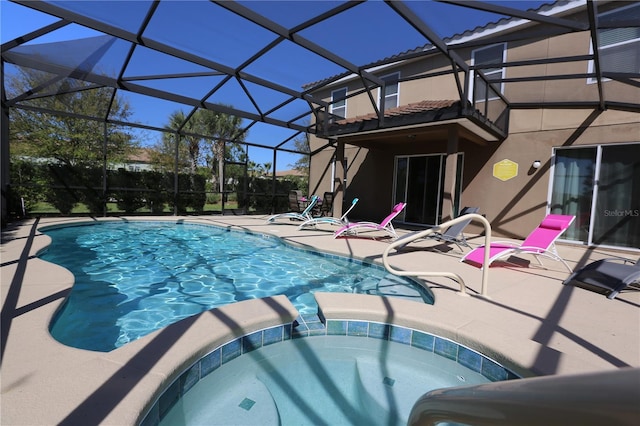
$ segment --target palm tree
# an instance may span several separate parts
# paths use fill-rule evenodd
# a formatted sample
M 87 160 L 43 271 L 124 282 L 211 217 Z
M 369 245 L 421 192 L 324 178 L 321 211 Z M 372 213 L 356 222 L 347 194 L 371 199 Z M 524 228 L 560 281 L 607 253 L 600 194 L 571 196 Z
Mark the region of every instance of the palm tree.
M 260 176 L 267 176 L 270 172 L 272 168 L 272 162 L 267 162 L 260 164 L 253 161 L 248 161 L 248 168 L 251 176 L 259 177 Z
M 181 142 L 186 142 L 186 151 L 188 159 L 190 174 L 193 179 L 198 169 L 198 165 L 201 161 L 201 149 L 205 147 L 207 143 L 211 143 L 212 160 L 217 166 L 217 171 L 212 167 L 212 176 L 214 187 L 218 187 L 221 193 L 223 189 L 222 178 L 225 155 L 230 155 L 226 142 L 231 140 L 235 137 L 240 142 L 244 140 L 244 136 L 240 137 L 241 131 L 241 118 L 210 110 L 198 109 L 187 122 L 187 116 L 180 110 L 173 112 L 169 118 L 169 122 L 165 127 L 182 134 Z M 167 133 L 163 138 L 164 145 L 163 150 L 167 149 L 170 141 L 174 141 L 176 133 Z M 179 150 L 182 154 L 182 146 Z
M 233 140 L 235 144 L 243 141 L 247 134 L 242 134 L 241 124 L 243 120 L 239 117 L 215 111 L 207 110 L 198 110 L 199 118 L 202 124 L 204 133 L 212 137 L 211 149 L 213 162 L 217 165 L 217 185 L 220 192 L 224 192 L 224 186 L 222 181 L 224 162 L 226 156 L 230 155 L 230 150 L 227 149 L 227 142 Z M 215 180 L 215 168 L 212 172 Z
M 188 122 L 186 122 L 186 117 L 183 111 L 179 110 L 172 113 L 169 118 L 169 123 L 166 127 L 173 130 L 179 130 L 188 133 L 201 134 L 201 127 L 200 121 L 196 115 L 192 116 Z M 189 170 L 192 177 L 196 174 L 199 160 L 200 160 L 200 146 L 201 138 L 196 136 L 186 135 L 182 138 L 186 143 L 187 151 L 189 159 Z M 176 136 L 173 134 L 164 134 L 171 138 Z

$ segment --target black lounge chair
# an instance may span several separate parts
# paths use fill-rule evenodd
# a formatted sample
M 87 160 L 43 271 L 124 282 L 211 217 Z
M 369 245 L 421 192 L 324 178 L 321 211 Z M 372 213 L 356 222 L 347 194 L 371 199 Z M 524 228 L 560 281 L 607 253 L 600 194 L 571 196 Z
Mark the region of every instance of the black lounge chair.
M 301 213 L 304 209 L 304 207 L 301 207 L 302 194 L 300 190 L 291 190 L 290 189 L 288 198 L 289 200 L 289 210 L 290 212 L 294 212 Z
M 435 239 L 441 242 L 448 243 L 454 243 L 462 253 L 463 251 L 461 245 L 466 247 L 471 248 L 467 242 L 463 232 L 464 228 L 471 222 L 471 218 L 453 225 L 448 228 L 442 233 L 434 233 L 427 236 L 426 238 Z M 477 207 L 464 207 L 461 211 L 458 217 L 473 213 L 477 213 L 480 209 Z M 406 238 L 416 233 L 411 233 L 401 237 L 401 239 Z M 407 244 L 396 247 L 397 250 L 404 248 Z M 422 232 L 421 230 L 416 232 Z
M 317 216 L 324 216 L 328 217 L 332 215 L 334 196 L 333 192 L 324 192 L 322 201 L 319 206 Z
M 617 258 L 608 258 L 593 262 L 574 272 L 563 283 L 565 286 L 573 282 L 581 284 L 586 287 L 605 293 L 609 292 L 607 299 L 614 299 L 622 289 L 635 283 L 640 285 L 640 259 L 634 263 L 633 260 Z

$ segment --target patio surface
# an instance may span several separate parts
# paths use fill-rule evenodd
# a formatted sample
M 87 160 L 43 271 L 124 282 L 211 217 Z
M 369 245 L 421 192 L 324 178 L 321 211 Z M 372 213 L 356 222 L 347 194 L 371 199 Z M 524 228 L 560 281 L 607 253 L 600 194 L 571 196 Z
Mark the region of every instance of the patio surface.
M 38 259 L 35 255 L 48 245 L 49 238 L 38 231 L 37 227 L 91 220 L 86 218 L 48 218 L 21 222 L 3 230 L 1 251 L 2 347 L 0 425 L 96 424 L 135 424 L 148 408 L 157 389 L 170 383 L 184 366 L 206 353 L 212 345 L 234 336 L 233 327 L 251 332 L 296 317 L 296 312 L 284 296 L 231 305 L 187 319 L 108 353 L 99 353 L 67 347 L 54 340 L 47 331 L 50 321 L 72 286 L 74 277 L 65 269 Z M 390 256 L 390 262 L 397 269 L 412 270 L 455 271 L 465 280 L 470 297 L 460 296 L 457 282 L 444 278 L 424 278 L 436 298 L 433 306 L 397 299 L 381 308 L 380 298 L 360 295 L 322 295 L 322 307 L 329 316 L 384 318 L 384 309 L 394 309 L 399 322 L 427 330 L 436 330 L 497 359 L 525 375 L 573 374 L 640 366 L 640 290 L 625 290 L 614 300 L 582 288 L 560 285 L 568 273 L 561 263 L 545 259 L 545 270 L 533 262 L 528 266 L 491 267 L 489 271 L 488 298 L 481 297 L 481 269 L 459 262 L 461 255 L 457 248 L 423 241 Z M 273 234 L 296 244 L 379 262 L 389 241 L 364 238 L 333 238 L 330 227 L 299 231 L 294 224 L 266 224 L 264 216 L 159 217 L 169 221 L 184 220 Z M 637 259 L 638 252 L 591 249 L 581 246 L 558 244 L 558 251 L 572 268 L 606 257 L 617 256 Z M 472 245 L 482 244 L 483 237 L 469 239 Z M 211 336 L 211 328 L 222 330 Z M 128 219 L 150 220 L 149 216 Z

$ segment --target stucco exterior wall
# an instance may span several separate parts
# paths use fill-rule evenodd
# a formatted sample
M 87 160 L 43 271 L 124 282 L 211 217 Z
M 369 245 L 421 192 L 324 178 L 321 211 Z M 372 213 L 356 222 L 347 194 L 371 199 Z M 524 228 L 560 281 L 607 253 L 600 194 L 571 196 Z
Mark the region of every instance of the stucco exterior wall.
M 608 101 L 635 104 L 640 103 L 640 90 L 631 90 L 630 86 L 613 80 L 605 80 L 600 88 L 583 75 L 594 72 L 587 60 L 558 64 L 536 64 L 507 67 L 505 78 L 540 77 L 547 75 L 566 75 L 579 74 L 583 76 L 557 80 L 538 79 L 530 82 L 504 82 L 504 95 L 512 103 L 526 103 L 528 108 L 511 110 L 509 117 L 509 135 L 504 141 L 478 144 L 461 136 L 457 151 L 464 153 L 464 161 L 460 207 L 477 205 L 490 221 L 497 236 L 523 238 L 539 223 L 546 213 L 553 149 L 560 147 L 593 146 L 598 144 L 637 143 L 640 158 L 640 121 L 637 113 L 614 110 L 600 111 L 599 106 L 599 88 L 605 93 Z M 394 160 L 397 155 L 446 153 L 447 137 L 431 130 L 412 129 L 414 139 L 407 141 L 407 130 L 387 129 L 384 139 L 375 134 L 375 143 L 367 143 L 366 137 L 358 137 L 359 148 L 347 144 L 345 154 L 349 162 L 346 203 L 356 196 L 361 199 L 351 217 L 378 221 L 388 214 L 393 203 Z M 554 37 L 507 43 L 506 61 L 511 62 L 592 54 L 589 32 L 577 32 Z M 459 99 L 454 77 L 446 75 L 425 79 L 400 82 L 400 105 L 426 100 Z M 375 72 L 379 77 L 400 70 L 402 79 L 449 68 L 451 63 L 433 55 Z M 505 159 L 518 163 L 518 175 L 504 182 L 493 176 L 493 165 Z M 347 101 L 347 116 L 352 117 L 373 112 L 369 98 L 364 94 Z M 322 169 L 316 162 L 323 163 L 331 155 L 324 152 L 312 160 L 311 181 L 320 187 L 327 180 L 316 171 Z M 534 104 L 542 102 L 585 102 L 593 102 L 592 106 L 539 109 Z M 467 63 L 471 63 L 472 52 L 471 48 L 456 51 Z M 335 87 L 348 87 L 350 92 L 361 87 L 358 81 Z M 522 29 L 524 36 L 537 30 L 531 27 Z M 539 170 L 531 167 L 534 160 L 542 161 Z M 475 106 L 482 112 L 483 102 Z M 479 231 L 472 223 L 470 230 Z M 330 92 L 323 95 L 330 101 Z
M 413 61 L 397 66 L 391 66 L 376 74 L 379 78 L 400 72 L 400 79 L 418 78 L 414 80 L 400 82 L 399 88 L 399 104 L 404 105 L 430 99 L 458 99 L 458 94 L 454 78 L 450 75 L 435 76 L 427 78 L 419 78 L 429 73 L 451 70 L 450 62 L 446 61 L 441 55 L 430 55 L 429 60 Z M 346 99 L 347 117 L 355 117 L 370 114 L 375 112 L 370 99 L 366 92 Z M 364 89 L 361 79 L 351 79 L 337 82 L 330 89 L 317 92 L 315 96 L 327 102 L 331 102 L 331 92 L 338 89 L 347 88 L 347 93 L 352 94 Z M 372 90 L 373 99 L 378 99 L 380 95 L 379 88 Z
M 465 153 L 464 180 L 461 205 L 481 206 L 481 211 L 492 224 L 494 232 L 498 235 L 523 238 L 539 223 L 546 213 L 553 148 L 614 143 L 640 142 L 640 125 L 631 113 L 612 111 L 603 112 L 554 110 L 550 111 L 526 110 L 513 112 L 511 123 L 523 123 L 518 131 L 512 132 L 508 138 L 493 150 L 471 144 L 462 148 Z M 493 164 L 505 159 L 518 163 L 518 176 L 502 182 L 493 176 Z M 534 160 L 541 160 L 542 166 L 536 170 L 531 167 Z M 638 154 L 640 157 L 640 144 L 638 144 Z
M 457 99 L 459 98 L 455 81 L 452 75 L 444 75 L 401 82 L 399 90 L 400 94 L 400 106 L 425 100 L 440 100 Z M 450 62 L 446 61 L 440 56 L 436 56 L 428 61 L 420 61 L 411 63 L 400 69 L 400 78 L 406 78 L 423 76 L 427 73 L 451 70 L 451 66 Z
M 546 213 L 553 148 L 614 143 L 640 142 L 640 125 L 632 113 L 613 111 L 604 112 L 559 110 L 523 110 L 512 112 L 511 122 L 516 124 L 515 129 L 504 142 L 483 146 L 464 140 L 460 141 L 459 151 L 464 153 L 462 192 L 460 206 L 478 206 L 492 224 L 494 233 L 498 236 L 523 238 L 539 223 Z M 393 180 L 395 156 L 400 155 L 444 153 L 446 149 L 446 140 L 434 140 L 428 142 L 399 145 L 392 145 L 387 149 L 370 149 L 359 147 L 347 146 L 346 153 L 349 163 L 346 203 L 356 196 L 361 199 L 350 217 L 361 219 L 380 220 L 388 214 L 393 203 Z M 493 176 L 493 165 L 505 159 L 518 163 L 518 175 L 504 182 Z M 536 170 L 531 167 L 534 160 L 541 160 L 542 166 Z M 312 168 L 311 181 L 319 179 Z M 481 231 L 472 224 L 469 231 Z M 331 155 L 329 151 L 322 154 L 325 158 Z

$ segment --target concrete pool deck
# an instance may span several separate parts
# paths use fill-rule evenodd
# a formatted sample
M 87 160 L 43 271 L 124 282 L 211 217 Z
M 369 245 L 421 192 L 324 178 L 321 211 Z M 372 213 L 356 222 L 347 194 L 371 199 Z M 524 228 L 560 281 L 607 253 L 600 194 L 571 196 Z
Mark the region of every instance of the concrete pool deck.
M 185 367 L 214 347 L 238 335 L 293 320 L 298 314 L 284 296 L 235 304 L 189 318 L 108 353 L 100 353 L 67 347 L 54 340 L 47 331 L 50 321 L 73 285 L 73 276 L 65 269 L 38 259 L 35 255 L 49 244 L 49 238 L 37 230 L 43 226 L 69 224 L 92 220 L 87 218 L 47 218 L 14 224 L 3 230 L 1 251 L 2 347 L 0 425 L 102 424 L 127 425 L 139 422 L 161 388 L 171 383 Z M 623 291 L 615 300 L 581 288 L 560 285 L 568 273 L 561 263 L 544 259 L 546 270 L 533 263 L 527 267 L 492 267 L 489 271 L 488 299 L 481 297 L 481 270 L 459 261 L 461 255 L 454 245 L 448 248 L 433 242 L 420 241 L 401 252 L 393 252 L 389 259 L 394 268 L 406 270 L 456 271 L 467 284 L 469 297 L 460 296 L 457 282 L 444 278 L 424 278 L 435 297 L 435 305 L 426 305 L 404 300 L 360 295 L 321 294 L 317 297 L 324 314 L 331 318 L 389 321 L 454 339 L 487 355 L 525 375 L 568 374 L 612 370 L 629 366 L 640 367 L 640 290 Z M 294 223 L 266 224 L 264 216 L 158 217 L 162 220 L 196 222 L 266 233 L 280 237 L 294 244 L 378 262 L 389 242 L 360 238 L 333 239 L 330 227 L 299 231 Z M 557 250 L 573 269 L 600 258 L 615 256 L 637 259 L 639 253 L 588 248 L 560 243 Z M 472 238 L 471 245 L 480 245 L 483 238 Z M 151 220 L 147 216 L 127 220 Z

